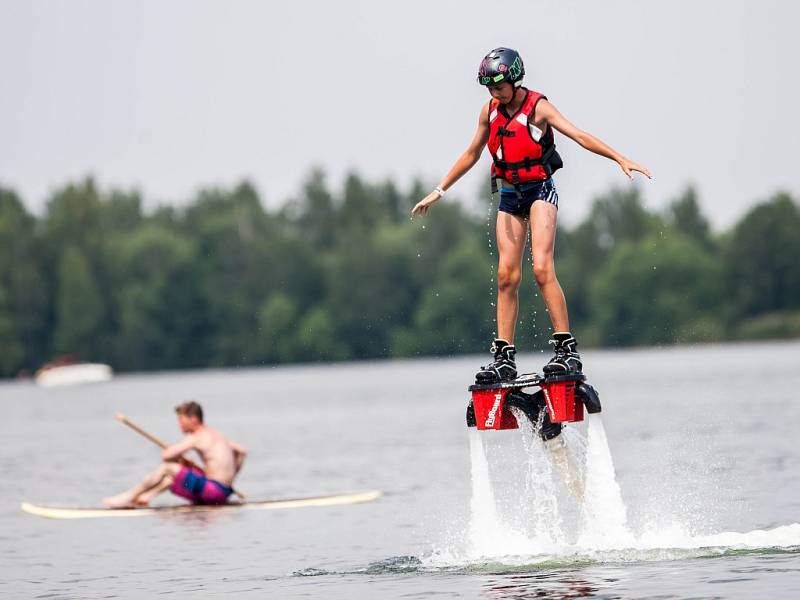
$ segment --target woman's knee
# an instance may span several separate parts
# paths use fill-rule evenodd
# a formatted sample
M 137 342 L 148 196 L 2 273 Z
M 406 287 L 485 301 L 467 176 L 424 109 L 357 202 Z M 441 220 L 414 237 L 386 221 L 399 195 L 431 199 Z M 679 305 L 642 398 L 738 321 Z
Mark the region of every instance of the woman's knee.
M 498 271 L 498 289 L 502 292 L 512 292 L 518 290 L 521 280 L 521 272 L 519 268 L 509 267 L 503 267 L 501 266 Z
M 534 261 L 533 268 L 533 272 L 536 282 L 540 287 L 556 280 L 554 264 L 551 256 L 549 259 L 545 258 L 538 261 Z

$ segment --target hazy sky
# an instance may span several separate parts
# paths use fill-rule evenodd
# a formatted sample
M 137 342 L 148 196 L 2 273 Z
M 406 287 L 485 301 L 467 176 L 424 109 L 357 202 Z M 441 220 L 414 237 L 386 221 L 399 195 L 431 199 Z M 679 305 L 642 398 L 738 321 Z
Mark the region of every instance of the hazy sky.
M 752 204 L 780 188 L 800 192 L 800 142 L 797 26 L 800 10 L 794 2 L 578 2 L 354 1 L 321 2 L 65 1 L 0 1 L 0 184 L 15 188 L 38 211 L 54 187 L 91 172 L 105 185 L 139 186 L 150 203 L 185 202 L 199 186 L 253 179 L 268 204 L 280 203 L 297 188 L 312 165 L 324 166 L 335 185 L 351 167 L 375 179 L 393 175 L 404 186 L 417 174 L 436 184 L 472 137 L 486 92 L 475 81 L 477 66 L 486 51 L 501 44 L 519 49 L 526 63 L 526 85 L 543 92 L 575 124 L 595 134 L 653 171 L 656 179 L 642 184 L 648 206 L 661 207 L 689 182 L 696 182 L 704 207 L 716 226 L 727 226 Z M 592 197 L 614 185 L 629 185 L 615 164 L 587 153 L 562 137 L 558 144 L 567 166 L 557 175 L 563 219 L 573 222 L 584 215 Z M 489 167 L 488 153 L 453 193 L 472 197 Z

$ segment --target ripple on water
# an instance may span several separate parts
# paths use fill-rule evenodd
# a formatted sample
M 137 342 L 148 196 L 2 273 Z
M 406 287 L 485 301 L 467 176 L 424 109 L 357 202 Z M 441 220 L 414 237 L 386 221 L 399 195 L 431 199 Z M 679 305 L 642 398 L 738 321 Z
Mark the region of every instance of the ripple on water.
M 332 572 L 323 569 L 311 568 L 306 568 L 296 571 L 291 574 L 294 577 L 312 577 L 328 575 L 332 574 Z

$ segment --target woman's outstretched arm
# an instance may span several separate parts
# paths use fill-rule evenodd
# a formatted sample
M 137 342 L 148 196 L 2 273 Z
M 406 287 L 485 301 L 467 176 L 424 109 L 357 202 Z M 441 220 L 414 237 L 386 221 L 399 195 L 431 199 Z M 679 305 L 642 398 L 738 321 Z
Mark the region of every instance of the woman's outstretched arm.
M 469 146 L 456 161 L 437 189 L 443 192 L 450 187 L 477 163 L 488 140 L 489 135 L 488 104 L 482 108 L 479 118 L 478 128 Z M 439 200 L 443 196 L 439 191 L 434 190 L 412 208 L 411 215 L 425 215 L 432 204 Z
M 605 157 L 618 163 L 623 172 L 632 180 L 634 171 L 640 172 L 649 178 L 653 177 L 648 169 L 625 157 L 598 138 L 591 134 L 578 128 L 564 117 L 549 101 L 542 99 L 536 107 L 536 121 L 546 123 L 561 133 L 567 136 L 586 149 L 594 153 Z

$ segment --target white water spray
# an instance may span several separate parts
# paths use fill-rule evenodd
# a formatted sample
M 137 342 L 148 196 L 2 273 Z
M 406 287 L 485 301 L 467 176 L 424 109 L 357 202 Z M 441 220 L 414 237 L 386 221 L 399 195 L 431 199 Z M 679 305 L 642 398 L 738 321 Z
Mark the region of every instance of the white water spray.
M 469 433 L 472 483 L 471 513 L 468 556 L 474 559 L 489 557 L 574 553 L 578 547 L 593 549 L 629 547 L 634 541 L 626 525 L 626 510 L 616 478 L 612 460 L 600 415 L 591 415 L 586 435 L 581 435 L 576 428 L 567 429 L 561 436 L 545 442 L 540 439 L 537 428 L 520 412 L 512 408 L 519 425 L 521 461 L 498 466 L 504 474 L 517 470 L 517 481 L 507 482 L 503 485 L 493 482 L 491 460 L 487 455 L 486 436 L 499 434 L 471 429 Z M 498 493 L 504 500 L 505 515 L 498 504 Z
M 556 475 L 546 447 L 540 441 L 533 425 L 521 411 L 512 409 L 514 415 L 520 425 L 520 430 L 524 451 L 527 458 L 527 465 L 523 498 L 519 499 L 520 508 L 525 519 L 529 535 L 542 546 L 557 547 L 565 542 Z
M 514 465 L 506 464 L 510 456 L 495 456 L 488 437 L 513 433 L 470 429 L 469 436 L 472 473 L 471 515 L 467 548 L 457 544 L 437 549 L 422 561 L 429 566 L 438 568 L 498 561 L 508 565 L 527 565 L 545 562 L 569 565 L 584 561 L 617 562 L 686 559 L 725 553 L 733 549 L 800 548 L 800 524 L 795 523 L 770 529 L 745 532 L 725 532 L 707 535 L 690 535 L 685 528 L 676 525 L 643 531 L 635 535 L 628 529 L 627 516 L 600 414 L 589 415 L 585 424 L 566 428 L 557 439 L 566 453 L 554 459 L 547 441 L 543 443 L 528 419 L 519 414 L 519 437 L 506 437 L 505 441 L 522 441 L 513 450 L 525 456 Z M 577 470 L 585 489 L 584 501 L 569 491 L 570 484 L 562 478 L 563 460 L 569 460 Z M 492 474 L 499 475 L 498 469 L 508 474 L 515 467 L 517 480 L 494 483 Z M 500 510 L 498 498 L 506 512 Z
M 479 432 L 475 429 L 470 429 L 470 448 L 472 467 L 472 488 L 469 556 L 477 558 L 500 556 L 523 552 L 528 546 L 526 536 L 500 517 L 497 505 L 484 443 Z
M 481 543 L 492 539 L 500 528 L 494 495 L 489 476 L 489 468 L 482 439 L 476 428 L 470 428 L 469 433 L 470 453 L 472 469 L 472 489 L 470 531 L 470 536 L 474 554 L 479 554 Z
M 584 528 L 577 545 L 587 548 L 623 548 L 631 546 L 634 540 L 627 526 L 627 509 L 623 501 L 605 431 L 600 414 L 587 414 L 586 471 L 585 497 L 583 505 Z

